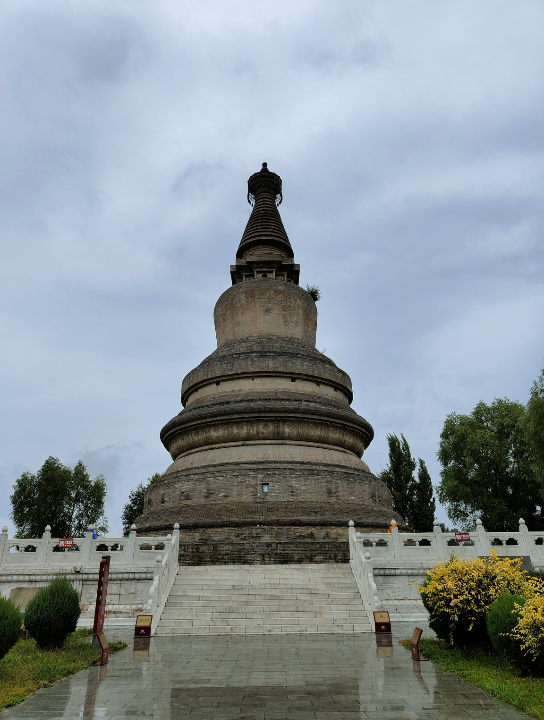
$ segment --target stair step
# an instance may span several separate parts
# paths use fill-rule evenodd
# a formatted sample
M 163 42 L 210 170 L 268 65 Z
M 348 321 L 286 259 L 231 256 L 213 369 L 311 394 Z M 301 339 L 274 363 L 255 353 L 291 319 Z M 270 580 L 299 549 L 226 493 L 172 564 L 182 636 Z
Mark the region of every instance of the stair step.
M 348 633 L 371 632 L 371 625 L 349 565 L 239 566 L 180 566 L 156 630 L 157 635 L 257 634 L 310 633 Z

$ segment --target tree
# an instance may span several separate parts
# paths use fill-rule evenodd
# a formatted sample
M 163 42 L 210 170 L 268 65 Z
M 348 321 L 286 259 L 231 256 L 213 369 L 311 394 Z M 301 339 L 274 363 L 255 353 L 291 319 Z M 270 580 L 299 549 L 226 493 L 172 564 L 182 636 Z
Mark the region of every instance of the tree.
M 145 493 L 151 484 L 155 482 L 162 476 L 161 473 L 154 473 L 152 477 L 147 479 L 147 483 L 145 485 L 141 483 L 133 490 L 129 491 L 129 502 L 124 506 L 121 518 L 123 525 L 123 534 L 125 535 L 129 533 L 132 525 L 135 521 L 144 511 L 144 505 Z
M 472 529 L 478 517 L 485 527 L 494 531 L 517 531 L 519 518 L 523 516 L 529 529 L 540 529 L 544 526 L 542 521 L 540 488 L 534 472 L 534 458 L 526 432 L 526 409 L 522 404 L 505 399 L 495 399 L 491 405 L 481 402 L 476 406 L 470 415 L 451 414 L 447 416 L 441 435 L 438 458 L 443 467 L 437 497 L 446 506 L 448 518 L 466 529 Z
M 392 493 L 393 509 L 400 514 L 403 519 L 408 522 L 410 511 L 412 489 L 415 481 L 413 473 L 416 467 L 416 461 L 412 458 L 410 449 L 405 437 L 401 433 L 401 440 L 394 434 L 386 434 L 389 450 L 389 466 L 378 476 L 385 482 Z
M 58 458 L 48 457 L 36 475 L 26 472 L 15 482 L 14 492 L 10 497 L 12 508 L 11 517 L 15 524 L 18 538 L 41 537 L 46 525 L 50 524 L 52 537 L 82 537 L 90 524 L 95 525 L 96 531 L 101 534 L 108 532 L 108 524 L 104 514 L 104 502 L 106 494 L 106 480 L 101 474 L 92 481 L 83 463 L 79 461 L 73 470 L 61 464 Z
M 393 509 L 400 514 L 411 527 L 417 532 L 431 531 L 433 527 L 435 504 L 431 479 L 423 459 L 419 458 L 418 477 L 417 481 L 414 475 L 415 470 L 418 465 L 412 456 L 408 442 L 402 433 L 400 441 L 395 434 L 388 434 L 387 439 L 389 447 L 389 465 L 379 476 L 387 485 L 392 494 L 393 504 Z
M 410 526 L 417 532 L 432 532 L 436 508 L 436 504 L 433 494 L 433 488 L 430 475 L 425 463 L 420 457 L 418 460 L 418 478 L 414 485 L 410 512 L 408 517 Z
M 531 392 L 531 396 L 527 405 L 525 420 L 525 434 L 533 455 L 533 471 L 541 489 L 541 496 L 544 497 L 544 367 L 539 376 L 532 386 Z

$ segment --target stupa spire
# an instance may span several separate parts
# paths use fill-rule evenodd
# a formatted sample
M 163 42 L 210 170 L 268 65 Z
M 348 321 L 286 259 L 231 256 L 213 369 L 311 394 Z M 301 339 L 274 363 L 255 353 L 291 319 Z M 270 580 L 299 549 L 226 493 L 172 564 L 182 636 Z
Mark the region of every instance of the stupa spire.
M 241 240 L 236 257 L 236 265 L 231 266 L 232 284 L 252 279 L 269 277 L 284 280 L 298 284 L 300 266 L 294 263 L 294 254 L 289 239 L 282 222 L 278 207 L 282 200 L 282 181 L 280 176 L 268 170 L 267 163 L 263 163 L 260 171 L 252 175 L 248 180 L 248 202 L 254 206 Z

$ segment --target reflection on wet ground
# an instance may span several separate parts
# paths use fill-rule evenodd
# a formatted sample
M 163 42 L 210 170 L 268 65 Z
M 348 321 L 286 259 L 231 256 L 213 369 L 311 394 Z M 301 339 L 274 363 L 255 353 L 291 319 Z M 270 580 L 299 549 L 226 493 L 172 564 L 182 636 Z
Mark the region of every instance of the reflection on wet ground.
M 397 640 L 411 636 L 414 627 L 396 624 L 393 637 L 370 634 L 348 635 L 184 636 L 153 638 L 148 642 L 132 639 L 130 631 L 109 632 L 109 639 L 123 639 L 130 644 L 127 649 L 111 657 L 108 665 L 89 669 L 41 691 L 23 703 L 0 714 L 1 720 L 73 718 L 116 720 L 147 718 L 158 720 L 334 720 L 373 718 L 381 720 L 467 720 L 471 718 L 511 720 L 528 716 L 498 702 L 481 691 L 442 672 L 430 663 L 416 663 Z

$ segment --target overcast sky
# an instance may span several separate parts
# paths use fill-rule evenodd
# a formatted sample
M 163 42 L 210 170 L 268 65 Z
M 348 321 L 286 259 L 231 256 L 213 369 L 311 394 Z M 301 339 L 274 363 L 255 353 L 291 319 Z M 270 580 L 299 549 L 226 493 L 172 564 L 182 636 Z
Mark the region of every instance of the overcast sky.
M 388 464 L 386 433 L 404 433 L 415 456 L 426 460 L 435 484 L 439 481 L 438 440 L 448 412 L 469 413 L 478 401 L 504 397 L 525 402 L 544 362 L 543 224 L 544 4 L 539 0 L 382 0 L 210 1 L 150 0 L 4 0 L 0 6 L 1 251 L 0 310 L 1 356 L 0 523 L 12 527 L 9 498 L 14 481 L 25 471 L 36 472 L 50 454 L 72 467 L 81 458 L 93 476 L 103 472 L 108 482 L 107 511 L 112 536 L 121 533 L 120 514 L 130 489 L 170 463 L 159 437 L 160 428 L 180 410 L 181 379 L 215 348 L 213 306 L 230 282 L 229 270 L 249 214 L 246 180 L 264 161 L 283 178 L 282 218 L 301 267 L 301 283 L 320 286 L 318 346 L 353 378 L 354 408 L 374 425 L 375 438 L 364 458 L 376 474 Z

